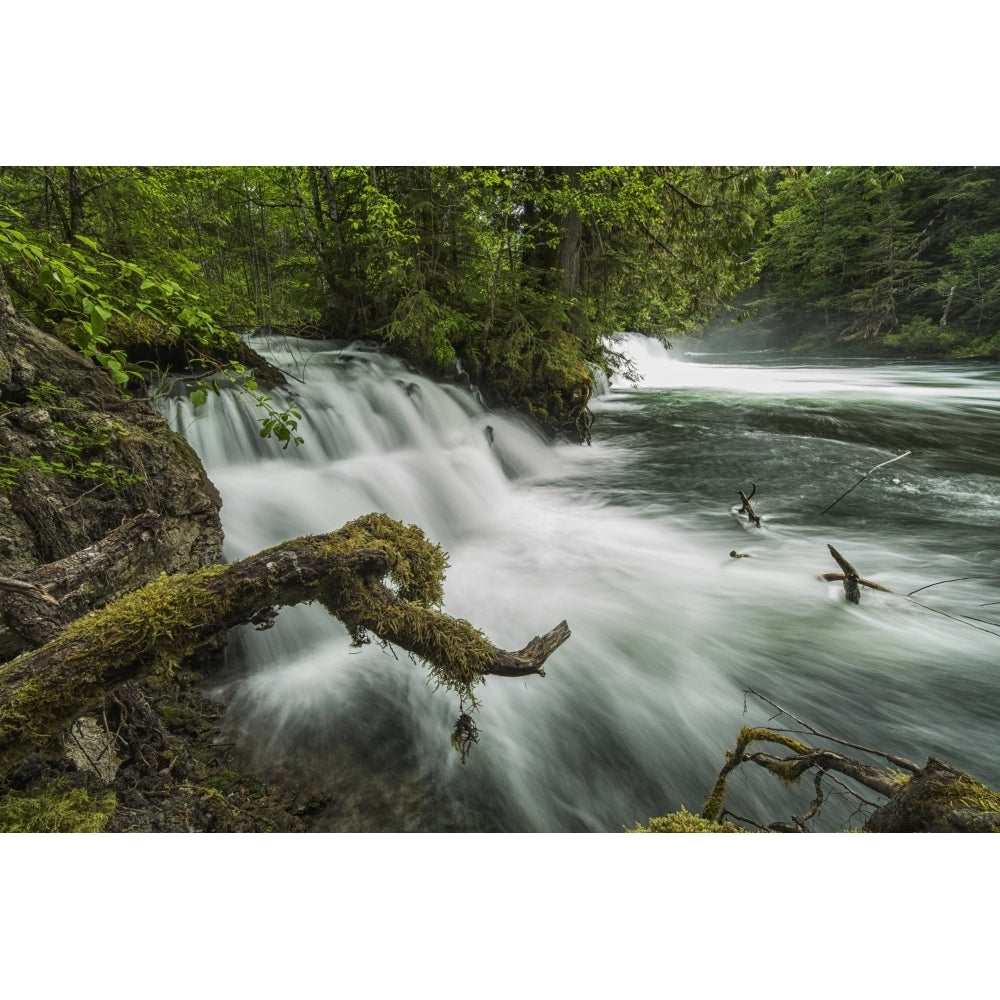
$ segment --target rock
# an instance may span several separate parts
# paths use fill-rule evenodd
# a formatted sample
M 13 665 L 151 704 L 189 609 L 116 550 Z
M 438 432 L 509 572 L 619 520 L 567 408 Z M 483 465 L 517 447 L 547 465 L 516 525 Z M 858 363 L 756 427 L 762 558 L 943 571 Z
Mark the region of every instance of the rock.
M 150 509 L 161 515 L 155 537 L 113 567 L 110 575 L 73 595 L 72 613 L 80 613 L 90 605 L 144 585 L 163 573 L 187 572 L 221 560 L 223 535 L 219 514 L 221 500 L 193 450 L 144 399 L 124 397 L 98 365 L 17 314 L 0 281 L 0 575 L 14 577 L 85 548 L 134 515 Z M 0 625 L 0 658 L 9 659 L 23 649 L 23 642 Z

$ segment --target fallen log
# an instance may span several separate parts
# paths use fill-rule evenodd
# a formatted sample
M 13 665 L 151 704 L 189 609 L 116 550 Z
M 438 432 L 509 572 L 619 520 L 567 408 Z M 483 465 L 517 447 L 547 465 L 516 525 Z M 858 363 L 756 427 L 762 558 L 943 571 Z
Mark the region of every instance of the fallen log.
M 474 626 L 435 610 L 442 600 L 446 555 L 414 526 L 406 526 L 382 514 L 368 514 L 333 532 L 289 541 L 232 564 L 207 567 L 194 573 L 166 576 L 68 624 L 43 645 L 0 666 L 0 771 L 6 770 L 51 734 L 126 682 L 159 667 L 168 669 L 230 627 L 249 622 L 267 622 L 279 606 L 317 600 L 346 624 L 355 643 L 376 639 L 398 646 L 425 660 L 435 680 L 474 704 L 472 689 L 486 675 L 512 676 L 543 675 L 544 661 L 571 635 L 565 621 L 516 652 L 499 649 Z
M 76 600 L 77 593 L 83 584 L 105 576 L 110 568 L 133 556 L 135 549 L 151 540 L 160 518 L 156 512 L 146 511 L 113 530 L 98 542 L 55 562 L 43 564 L 16 580 L 0 579 L 0 620 L 32 647 L 37 647 L 54 638 L 62 628 L 87 607 L 85 599 Z

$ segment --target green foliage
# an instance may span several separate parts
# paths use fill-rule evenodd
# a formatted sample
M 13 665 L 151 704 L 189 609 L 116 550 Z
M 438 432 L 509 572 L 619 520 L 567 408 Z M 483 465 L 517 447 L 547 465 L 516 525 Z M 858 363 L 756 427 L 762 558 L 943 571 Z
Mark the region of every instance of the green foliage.
M 304 442 L 304 438 L 296 433 L 298 426 L 298 422 L 302 416 L 301 412 L 292 407 L 282 410 L 275 407 L 272 398 L 258 393 L 255 398 L 256 405 L 264 409 L 266 414 L 261 420 L 260 436 L 265 438 L 272 437 L 281 442 L 284 450 L 291 442 L 298 446 Z
M 285 446 L 303 443 L 296 431 L 301 414 L 292 408 L 281 410 L 274 405 L 272 398 L 260 392 L 252 371 L 228 355 L 239 346 L 238 337 L 222 328 L 197 295 L 174 280 L 100 251 L 93 240 L 77 234 L 75 247 L 60 246 L 44 236 L 33 242 L 0 218 L 0 261 L 12 269 L 27 314 L 36 324 L 51 329 L 85 354 L 94 357 L 107 371 L 115 384 L 122 386 L 144 376 L 136 367 L 129 365 L 127 351 L 141 347 L 178 348 L 185 352 L 187 368 L 213 369 L 216 375 L 229 381 L 266 413 L 261 419 L 261 437 L 273 437 Z M 80 468 L 46 467 L 46 471 L 101 479 L 115 485 L 123 485 L 93 465 L 82 472 Z M 195 379 L 190 398 L 195 407 L 205 404 L 209 390 L 218 393 L 218 380 Z M 11 481 L 12 465 L 0 466 L 0 488 Z M 189 276 L 197 267 L 179 256 L 174 263 Z M 211 354 L 230 358 L 220 363 Z
M 103 288 L 99 268 L 89 262 L 82 250 L 67 248 L 68 257 L 57 254 L 49 240 L 32 241 L 8 222 L 0 218 L 0 263 L 11 273 L 15 291 L 19 290 L 28 308 L 29 317 L 39 325 L 52 329 L 68 320 L 70 328 L 69 340 L 84 353 L 93 357 L 104 366 L 115 383 L 121 385 L 128 382 L 124 351 L 112 347 L 105 333 L 107 323 L 117 310 Z
M 0 833 L 47 833 L 102 832 L 117 804 L 115 793 L 111 791 L 95 794 L 78 787 L 72 787 L 64 780 L 58 779 L 28 790 L 8 792 L 0 798 Z
M 927 317 L 915 317 L 904 323 L 896 333 L 887 335 L 884 340 L 885 346 L 904 349 L 907 353 L 925 354 L 938 354 L 945 353 L 955 341 L 956 337 L 952 331 Z
M 505 167 L 501 168 L 400 168 L 378 174 L 411 223 L 412 241 L 384 293 L 395 304 L 384 325 L 374 330 L 415 361 L 445 367 L 457 359 L 471 380 L 480 384 L 491 400 L 530 411 L 551 428 L 573 428 L 593 388 L 590 364 L 613 368 L 618 360 L 603 350 L 603 338 L 618 329 L 636 329 L 659 334 L 695 327 L 756 273 L 751 247 L 763 213 L 762 172 L 739 168 L 583 168 Z
M 24 310 L 97 358 L 122 385 L 137 374 L 128 361 L 170 347 L 173 366 L 196 372 L 202 358 L 210 371 L 234 356 L 230 327 L 257 323 L 319 328 L 330 337 L 387 339 L 403 356 L 444 376 L 461 369 L 495 403 L 529 409 L 553 429 L 576 427 L 593 386 L 589 365 L 615 368 L 617 357 L 604 352 L 603 337 L 624 328 L 662 335 L 696 327 L 757 275 L 753 246 L 765 214 L 764 172 L 756 168 L 670 167 L 309 167 L 165 168 L 44 167 L 0 168 L 0 217 L 6 220 L 0 255 Z M 262 431 L 286 445 L 297 440 L 295 414 L 274 415 L 272 400 L 259 398 Z M 202 405 L 214 389 L 196 381 L 191 399 Z
M 925 167 L 829 167 L 774 175 L 770 229 L 757 250 L 763 269 L 753 302 L 757 317 L 752 332 L 769 329 L 771 346 L 793 346 L 807 336 L 815 347 L 828 349 L 839 342 L 850 346 L 951 356 L 992 355 L 997 351 L 994 335 L 1000 327 L 1000 171 L 996 168 Z

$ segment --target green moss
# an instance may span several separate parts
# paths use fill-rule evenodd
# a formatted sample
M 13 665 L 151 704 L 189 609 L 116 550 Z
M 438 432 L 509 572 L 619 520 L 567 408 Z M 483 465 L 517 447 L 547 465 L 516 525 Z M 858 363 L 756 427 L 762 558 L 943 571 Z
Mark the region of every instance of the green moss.
M 11 491 L 19 487 L 21 471 L 31 470 L 49 477 L 67 477 L 83 484 L 103 484 L 119 489 L 144 481 L 144 477 L 102 460 L 99 456 L 113 443 L 124 439 L 127 430 L 121 422 L 100 413 L 81 412 L 84 405 L 78 400 L 64 398 L 64 391 L 48 381 L 42 381 L 27 390 L 31 405 L 22 408 L 37 411 L 47 423 L 53 440 L 40 448 L 40 453 L 25 456 L 7 455 L 0 464 L 0 490 Z M 51 419 L 52 413 L 60 413 L 72 422 Z
M 631 833 L 743 833 L 748 831 L 730 822 L 719 823 L 688 811 L 682 806 L 680 811 L 649 819 L 647 826 L 638 825 L 625 831 Z
M 110 791 L 94 795 L 81 788 L 70 787 L 62 778 L 29 790 L 8 792 L 0 800 L 0 832 L 46 833 L 51 832 L 99 832 L 104 829 L 116 805 L 116 795 Z
M 729 773 L 742 762 L 746 749 L 750 743 L 757 741 L 771 742 L 785 747 L 802 756 L 812 752 L 810 747 L 786 734 L 759 728 L 745 727 L 740 730 L 734 750 L 727 752 L 727 763 L 720 773 L 702 811 L 702 817 L 712 821 L 717 821 L 723 810 L 727 782 Z M 787 781 L 795 780 L 801 772 L 796 773 L 795 766 L 797 762 L 792 761 L 780 777 Z
M 900 781 L 887 802 L 872 814 L 864 828 L 870 832 L 953 832 L 957 831 L 1000 832 L 1000 792 L 974 779 L 970 775 L 932 757 L 922 771 Z
M 348 553 L 363 548 L 379 548 L 385 553 L 387 561 L 387 574 L 399 597 L 426 607 L 439 606 L 443 600 L 443 581 L 448 564 L 446 555 L 439 545 L 429 542 L 421 529 L 415 525 L 405 525 L 383 513 L 371 513 L 350 522 L 328 536 L 328 541 L 321 551 L 326 553 Z
M 155 705 L 155 711 L 165 728 L 173 732 L 187 731 L 198 733 L 204 726 L 204 720 L 201 714 L 186 706 L 171 704 L 165 702 Z M 162 683 L 153 687 L 162 688 Z M 146 684 L 150 684 L 148 678 Z
M 194 626 L 212 623 L 219 600 L 204 584 L 225 572 L 225 566 L 210 566 L 182 577 L 162 575 L 155 581 L 75 621 L 65 629 L 60 640 L 65 643 L 81 642 L 89 645 L 96 640 L 105 648 L 120 648 L 130 656 L 152 656 L 163 649 L 185 650 L 186 633 Z M 176 652 L 168 654 L 166 663 L 177 659 Z
M 38 657 L 57 644 L 64 652 L 66 664 L 79 663 L 80 670 L 65 669 L 20 680 L 22 656 L 0 667 L 0 688 L 9 685 L 9 693 L 0 703 L 0 765 L 26 741 L 52 731 L 79 711 L 81 699 L 101 697 L 112 686 L 122 668 L 139 660 L 147 663 L 147 670 L 167 672 L 195 647 L 189 630 L 212 620 L 218 599 L 205 584 L 226 570 L 216 565 L 182 577 L 162 577 L 150 584 L 74 621 L 49 645 L 26 655 Z
M 903 826 L 909 829 L 932 829 L 945 824 L 950 813 L 957 811 L 1000 814 L 1000 792 L 976 780 L 966 773 L 958 771 L 941 771 L 936 774 L 934 779 L 922 781 L 917 793 L 907 798 Z
M 224 795 L 234 790 L 235 788 L 246 780 L 243 775 L 234 770 L 226 768 L 221 770 L 204 781 L 204 785 L 209 788 L 213 789 Z

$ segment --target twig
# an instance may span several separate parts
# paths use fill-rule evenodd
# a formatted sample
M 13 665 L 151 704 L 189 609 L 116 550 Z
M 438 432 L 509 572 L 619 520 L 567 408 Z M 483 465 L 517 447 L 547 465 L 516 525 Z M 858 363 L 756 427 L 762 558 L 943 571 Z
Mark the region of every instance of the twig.
M 818 768 L 814 777 L 814 786 L 816 794 L 807 812 L 800 815 L 793 815 L 793 821 L 803 832 L 807 832 L 805 822 L 815 816 L 824 799 L 824 792 L 822 786 L 822 780 L 826 772 L 822 768 Z
M 969 619 L 968 616 L 957 616 L 921 603 L 906 595 L 907 599 L 919 607 L 933 612 L 968 626 L 1000 638 L 1000 633 L 996 632 L 992 630 L 983 628 L 978 625 L 973 624 L 973 621 L 979 621 L 979 619 Z M 991 624 L 997 623 L 987 622 Z
M 835 774 L 831 771 L 821 768 L 825 777 L 841 787 L 845 795 L 857 800 L 860 804 L 876 808 L 880 805 L 877 802 L 867 799 Z
M 718 822 L 722 822 L 726 817 L 730 817 L 740 822 L 746 823 L 757 828 L 762 831 L 767 831 L 768 828 L 754 820 L 740 815 L 733 812 L 725 807 L 721 812 L 719 816 Z
M 964 577 L 948 579 L 922 586 L 910 592 L 905 596 L 910 597 L 923 590 L 936 586 L 952 582 L 957 582 L 975 579 L 1000 579 L 996 577 L 977 575 Z M 990 602 L 993 603 L 1000 603 L 1000 602 Z
M 6 577 L 0 577 L 0 589 L 15 592 L 41 600 L 51 605 L 58 606 L 59 602 L 43 589 L 35 584 Z
M 851 492 L 874 472 L 885 466 L 908 456 L 913 453 L 907 450 L 906 452 L 891 459 L 877 465 L 864 474 L 864 475 L 824 510 L 818 515 L 821 516 L 830 511 L 837 503 Z
M 786 716 L 802 726 L 810 734 L 823 739 L 829 740 L 835 743 L 881 757 L 894 765 L 916 773 L 922 770 L 919 766 L 908 760 L 891 754 L 841 739 L 819 731 L 752 688 L 746 688 L 744 694 L 752 694 L 775 709 L 778 714 Z M 744 712 L 746 712 L 746 696 L 744 702 Z

